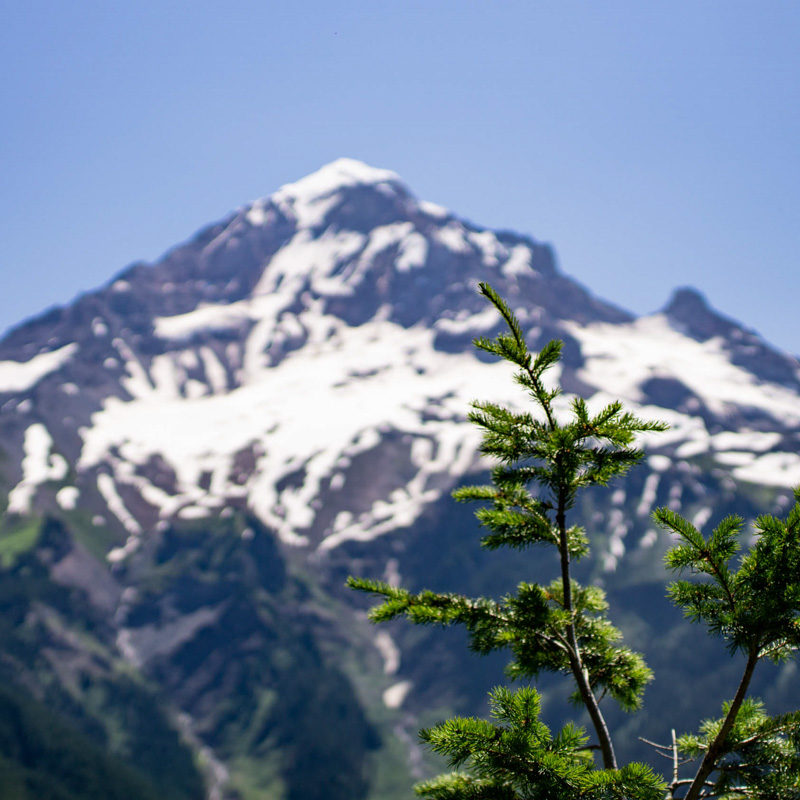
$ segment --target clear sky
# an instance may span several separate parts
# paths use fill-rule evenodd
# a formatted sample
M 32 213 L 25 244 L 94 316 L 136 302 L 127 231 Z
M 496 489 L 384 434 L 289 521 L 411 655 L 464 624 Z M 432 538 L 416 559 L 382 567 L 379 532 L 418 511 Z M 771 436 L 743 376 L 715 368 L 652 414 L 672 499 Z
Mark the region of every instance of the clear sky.
M 800 353 L 800 2 L 722 0 L 480 0 L 239 0 L 235 3 L 194 0 L 70 0 L 0 0 L 0 330 L 95 287 L 135 260 L 152 260 L 205 225 L 342 155 L 398 172 L 417 196 L 441 204 L 480 225 L 513 229 L 555 244 L 562 269 L 605 298 L 640 314 L 662 308 L 675 287 L 694 284 L 718 308 L 789 351 Z

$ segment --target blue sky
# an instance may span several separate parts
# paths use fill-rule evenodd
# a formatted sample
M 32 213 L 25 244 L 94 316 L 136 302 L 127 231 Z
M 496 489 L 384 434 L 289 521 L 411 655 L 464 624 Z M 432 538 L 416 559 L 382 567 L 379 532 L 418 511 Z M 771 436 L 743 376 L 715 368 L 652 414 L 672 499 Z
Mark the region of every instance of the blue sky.
M 562 269 L 605 298 L 640 314 L 663 307 L 675 286 L 695 285 L 719 308 L 789 351 L 800 353 L 800 47 L 800 3 L 726 0 L 629 1 L 395 0 L 260 2 L 33 0 L 0 0 L 0 242 L 0 330 L 101 284 L 132 261 L 154 259 L 211 221 L 343 155 L 397 171 L 417 196 L 446 206 L 477 224 L 514 229 L 555 244 Z

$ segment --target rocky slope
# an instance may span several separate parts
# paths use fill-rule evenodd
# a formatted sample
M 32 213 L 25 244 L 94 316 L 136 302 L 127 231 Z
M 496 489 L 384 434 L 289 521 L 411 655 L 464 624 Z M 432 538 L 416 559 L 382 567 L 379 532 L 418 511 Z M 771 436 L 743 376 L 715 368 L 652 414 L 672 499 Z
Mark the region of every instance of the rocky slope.
M 579 512 L 593 537 L 596 558 L 585 568 L 605 584 L 634 644 L 666 671 L 662 690 L 651 689 L 653 713 L 625 723 L 631 743 L 642 730 L 656 737 L 666 708 L 691 722 L 718 709 L 703 687 L 712 664 L 722 682 L 734 667 L 697 632 L 679 625 L 664 601 L 660 557 L 669 542 L 649 524 L 650 509 L 667 503 L 701 524 L 733 511 L 749 516 L 783 507 L 800 477 L 800 364 L 718 313 L 690 288 L 678 291 L 661 313 L 639 319 L 596 297 L 559 271 L 551 247 L 513 233 L 484 230 L 412 195 L 395 174 L 343 158 L 212 225 L 153 265 L 135 264 L 97 291 L 13 329 L 0 343 L 0 488 L 7 497 L 0 536 L 0 561 L 8 613 L 0 643 L 0 671 L 59 709 L 64 717 L 153 778 L 158 766 L 126 717 L 131 706 L 159 720 L 169 753 L 200 752 L 210 795 L 249 798 L 269 790 L 291 797 L 400 797 L 413 774 L 427 768 L 414 744 L 418 724 L 453 711 L 481 711 L 486 688 L 502 679 L 500 662 L 465 656 L 458 636 L 400 628 L 371 630 L 362 617 L 363 601 L 340 588 L 347 572 L 397 579 L 410 586 L 496 594 L 548 567 L 533 557 L 479 553 L 471 509 L 455 508 L 448 492 L 487 468 L 476 455 L 478 435 L 464 419 L 475 397 L 519 405 L 525 401 L 505 367 L 476 356 L 470 341 L 501 329 L 474 290 L 485 279 L 513 304 L 534 346 L 556 336 L 567 343 L 560 381 L 595 404 L 619 397 L 644 416 L 668 420 L 672 430 L 647 441 L 647 463 L 613 491 L 590 495 Z M 796 691 L 786 669 L 762 681 L 767 699 Z M 676 679 L 696 688 L 672 698 Z M 556 690 L 547 713 L 562 713 Z

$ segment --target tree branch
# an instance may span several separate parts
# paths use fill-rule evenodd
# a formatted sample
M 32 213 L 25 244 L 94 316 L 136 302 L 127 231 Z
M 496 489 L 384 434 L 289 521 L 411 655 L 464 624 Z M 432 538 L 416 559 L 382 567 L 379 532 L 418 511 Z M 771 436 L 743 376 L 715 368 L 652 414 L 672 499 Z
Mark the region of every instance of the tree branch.
M 673 765 L 673 786 L 676 786 L 679 779 L 679 768 L 678 749 L 675 730 L 674 727 L 671 731 L 672 741 L 672 748 L 671 746 Z

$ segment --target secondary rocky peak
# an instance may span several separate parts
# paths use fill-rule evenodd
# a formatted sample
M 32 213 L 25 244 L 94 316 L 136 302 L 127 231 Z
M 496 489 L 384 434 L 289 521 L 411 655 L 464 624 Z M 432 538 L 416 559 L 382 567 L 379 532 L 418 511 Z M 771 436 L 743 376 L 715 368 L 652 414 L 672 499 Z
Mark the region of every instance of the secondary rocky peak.
M 671 316 L 678 315 L 683 315 L 700 312 L 705 313 L 709 311 L 710 307 L 705 296 L 694 287 L 678 287 L 673 293 L 671 298 L 664 311 L 666 313 Z
M 732 363 L 746 369 L 761 380 L 773 382 L 789 386 L 796 390 L 800 385 L 800 370 L 797 359 L 772 347 L 754 331 L 721 314 L 710 305 L 704 295 L 692 287 L 683 287 L 676 290 L 663 312 L 675 328 L 699 342 L 704 342 L 714 338 L 720 339 Z
M 716 336 L 729 337 L 732 331 L 742 329 L 736 323 L 720 314 L 710 305 L 704 295 L 692 287 L 683 287 L 676 289 L 663 312 L 670 320 L 674 324 L 697 341 L 705 341 Z

